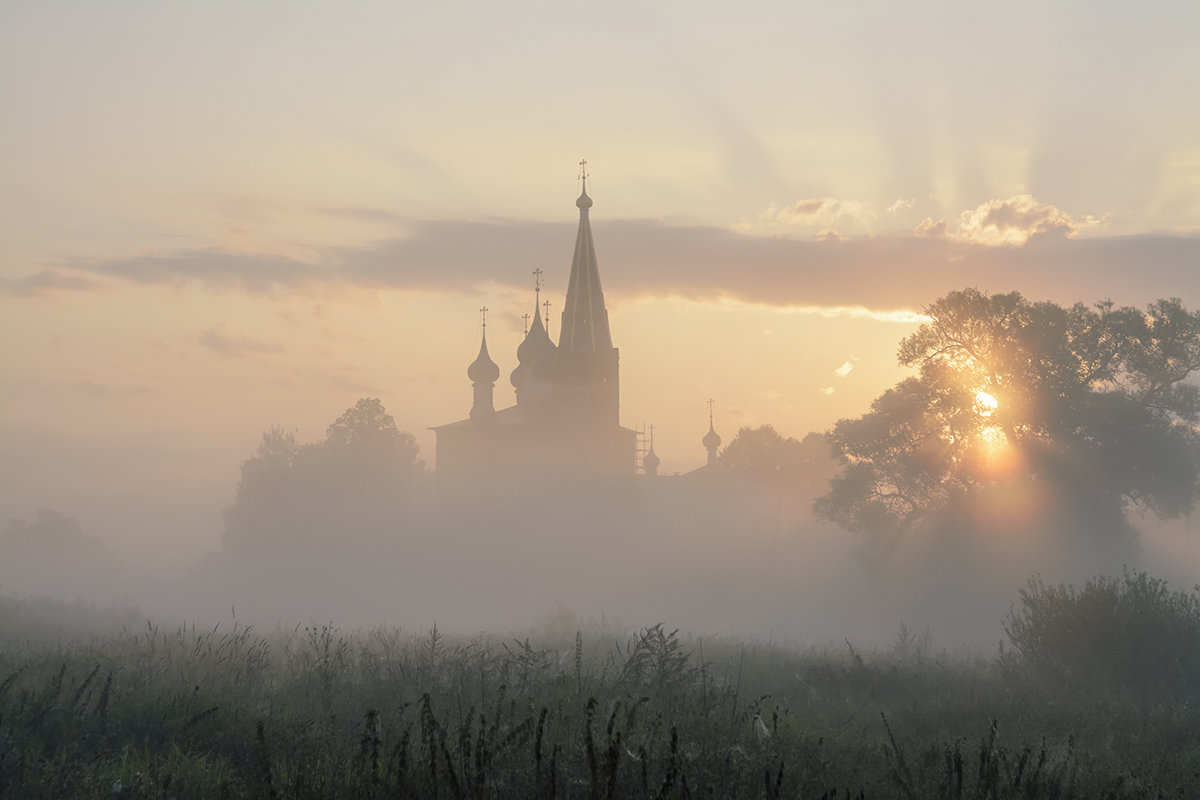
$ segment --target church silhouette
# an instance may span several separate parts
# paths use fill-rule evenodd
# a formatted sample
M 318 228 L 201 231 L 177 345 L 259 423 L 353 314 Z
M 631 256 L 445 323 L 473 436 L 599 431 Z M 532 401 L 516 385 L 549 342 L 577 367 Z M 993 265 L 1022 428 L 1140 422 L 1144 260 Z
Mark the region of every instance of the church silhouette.
M 475 394 L 469 418 L 431 428 L 436 433 L 436 480 L 440 486 L 479 485 L 526 476 L 542 479 L 552 477 L 614 478 L 633 475 L 637 466 L 638 432 L 619 424 L 619 350 L 613 345 L 589 217 L 593 202 L 586 192 L 586 161 L 581 162 L 583 189 L 577 201 L 579 224 L 557 346 L 548 335 L 549 305 L 540 303 L 541 270 L 535 270 L 535 309 L 517 353 L 518 364 L 509 377 L 516 392 L 516 405 L 496 411 L 493 392 L 501 371 L 487 351 L 485 312 L 479 354 L 466 370 Z M 655 454 L 649 464 L 657 465 Z

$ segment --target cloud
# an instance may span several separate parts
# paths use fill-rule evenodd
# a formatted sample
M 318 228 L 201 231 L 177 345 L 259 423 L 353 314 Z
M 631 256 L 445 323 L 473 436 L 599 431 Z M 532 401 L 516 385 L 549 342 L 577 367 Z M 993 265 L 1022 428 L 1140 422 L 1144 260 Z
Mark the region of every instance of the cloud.
M 915 198 L 910 198 L 908 199 L 897 199 L 887 210 L 887 214 L 894 214 L 902 210 L 912 209 L 915 203 Z
M 944 218 L 936 222 L 927 217 L 913 231 L 918 237 L 939 238 L 988 246 L 1023 245 L 1033 236 L 1050 236 L 1073 237 L 1085 230 L 1096 227 L 1102 223 L 1101 219 L 1089 216 L 1077 221 L 1056 207 L 1038 203 L 1032 195 L 1024 194 L 1004 199 L 993 199 L 973 209 L 962 212 L 957 226 L 952 231 Z
M 844 379 L 854 370 L 854 358 L 853 356 L 832 372 L 840 379 Z M 830 396 L 836 392 L 835 388 L 831 385 L 821 390 L 823 395 Z
M 161 283 L 180 284 L 193 281 L 217 288 L 243 288 L 253 291 L 264 291 L 274 286 L 314 281 L 329 277 L 328 270 L 316 264 L 285 256 L 238 252 L 224 249 L 201 249 L 182 250 L 165 255 L 143 255 L 125 259 L 116 259 L 105 263 L 100 270 L 105 274 L 139 283 Z
M 909 323 L 917 323 L 928 321 L 928 317 L 919 312 L 905 309 L 873 309 L 862 306 L 847 306 L 830 305 L 826 306 L 789 306 L 781 307 L 783 311 L 812 315 L 827 318 L 840 318 L 869 319 L 882 322 Z
M 1053 206 L 1039 204 L 1031 195 L 1025 194 L 1002 200 L 992 200 L 971 211 L 963 213 L 958 235 L 968 241 L 989 245 L 1002 244 L 1024 244 L 1032 235 L 1045 234 L 1066 236 L 1075 234 L 1079 228 L 1070 216 Z
M 772 202 L 752 220 L 742 219 L 733 228 L 741 233 L 767 235 L 793 232 L 798 229 L 813 228 L 821 230 L 823 236 L 830 232 L 835 221 L 850 221 L 866 227 L 875 217 L 864 203 L 827 197 L 798 200 L 789 205 L 781 207 Z
M 61 290 L 93 290 L 101 288 L 99 283 L 87 276 L 53 269 L 44 269 L 38 272 L 15 279 L 0 279 L 0 290 L 14 296 L 23 297 L 43 296 Z
M 283 348 L 279 344 L 266 342 L 239 335 L 228 334 L 224 330 L 222 324 L 203 331 L 199 338 L 199 342 L 206 347 L 221 355 L 229 357 L 243 357 L 252 355 L 275 354 L 283 352 Z
M 818 215 L 822 210 L 831 206 L 835 201 L 829 198 L 823 199 L 813 199 L 796 201 L 793 205 L 786 209 L 779 212 L 780 216 L 786 215 L 796 218 Z
M 312 209 L 314 213 L 328 217 L 367 222 L 395 223 L 402 221 L 400 216 L 390 211 L 378 208 L 362 206 L 317 206 Z
M 1157 298 L 1178 296 L 1190 305 L 1200 306 L 1200 288 L 1195 279 L 1195 265 L 1200 262 L 1200 234 L 1162 234 L 1120 237 L 1031 236 L 1022 247 L 987 247 L 950 236 L 857 236 L 838 241 L 748 235 L 722 227 L 673 224 L 652 220 L 592 220 L 604 290 L 611 299 L 670 295 L 695 300 L 727 299 L 816 314 L 914 320 L 917 310 L 953 289 L 971 286 L 994 292 L 1020 291 L 1033 298 L 1064 302 L 1110 298 L 1121 304 L 1143 305 Z M 577 223 L 445 220 L 409 223 L 406 236 L 375 241 L 355 248 L 324 248 L 311 262 L 283 256 L 200 249 L 71 264 L 83 279 L 114 279 L 144 285 L 196 285 L 219 291 L 284 292 L 332 288 L 420 290 L 459 292 L 528 290 L 530 264 L 545 266 L 549 296 L 560 303 L 568 278 Z
M 918 224 L 914 230 L 914 235 L 921 238 L 949 238 L 947 223 L 945 219 L 941 219 L 935 222 L 930 217 L 926 217 Z

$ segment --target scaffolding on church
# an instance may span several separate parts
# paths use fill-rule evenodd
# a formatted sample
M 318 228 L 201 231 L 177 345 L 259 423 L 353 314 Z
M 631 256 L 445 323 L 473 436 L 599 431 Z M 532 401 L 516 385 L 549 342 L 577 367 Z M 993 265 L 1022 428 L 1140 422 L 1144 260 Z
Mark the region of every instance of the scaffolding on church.
M 645 475 L 644 458 L 649 449 L 646 425 L 643 423 L 635 429 L 636 434 L 635 455 L 635 474 L 640 475 Z

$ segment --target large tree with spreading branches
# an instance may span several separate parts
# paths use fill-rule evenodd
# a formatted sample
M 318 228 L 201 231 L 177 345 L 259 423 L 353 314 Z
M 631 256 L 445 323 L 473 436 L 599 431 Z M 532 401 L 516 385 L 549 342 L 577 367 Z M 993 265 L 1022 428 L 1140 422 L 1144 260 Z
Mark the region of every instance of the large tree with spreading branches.
M 876 399 L 865 416 L 840 420 L 827 435 L 843 466 L 827 494 L 815 501 L 817 515 L 867 535 L 896 535 L 923 525 L 961 525 L 984 520 L 996 503 L 1030 503 L 1031 513 L 1072 510 L 1058 519 L 1087 527 L 1108 519 L 1114 529 L 1124 529 L 1123 511 L 1136 504 L 1166 519 L 1188 513 L 1197 497 L 1200 474 L 1200 389 L 1192 376 L 1200 369 L 1200 312 L 1189 312 L 1178 299 L 1159 300 L 1143 310 L 1105 302 L 1094 305 L 1033 302 L 1016 293 L 992 295 L 971 288 L 950 293 L 923 310 L 928 320 L 899 344 L 899 362 L 918 371 Z

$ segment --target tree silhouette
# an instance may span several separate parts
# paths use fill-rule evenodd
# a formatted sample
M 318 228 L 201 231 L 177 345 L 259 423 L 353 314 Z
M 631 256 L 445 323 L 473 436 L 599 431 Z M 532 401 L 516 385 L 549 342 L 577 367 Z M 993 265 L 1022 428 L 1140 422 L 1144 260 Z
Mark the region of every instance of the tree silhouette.
M 35 517 L 29 521 L 19 518 L 10 519 L 0 529 L 0 584 L 8 592 L 45 594 L 55 592 L 87 596 L 95 596 L 116 589 L 121 585 L 120 562 L 101 540 L 85 534 L 75 518 L 50 509 L 37 509 Z
M 329 445 L 337 447 L 382 449 L 404 454 L 411 462 L 417 454 L 413 435 L 398 431 L 392 415 L 388 414 L 378 398 L 362 398 L 328 427 L 326 440 Z
M 418 458 L 419 449 L 413 434 L 399 431 L 394 421 L 377 398 L 362 398 L 330 425 L 322 448 L 317 454 L 327 480 L 366 491 L 399 491 L 410 487 L 424 467 Z
M 991 295 L 972 289 L 950 293 L 924 310 L 930 320 L 900 343 L 898 361 L 919 371 L 875 400 L 866 416 L 839 421 L 828 435 L 844 469 L 814 506 L 816 513 L 851 530 L 871 534 L 898 534 L 919 524 L 952 524 L 979 518 L 979 502 L 996 485 L 1034 487 L 1045 508 L 1073 509 L 1078 523 L 1092 525 L 1106 519 L 1120 528 L 1123 508 L 1136 503 L 1165 518 L 1187 513 L 1197 496 L 1200 471 L 1200 388 L 1187 380 L 1200 366 L 1200 312 L 1188 312 L 1177 299 L 1159 300 L 1143 311 L 1106 302 L 1093 306 L 1030 302 L 1018 293 Z
M 400 430 L 377 398 L 362 398 L 330 425 L 322 442 L 298 444 L 295 434 L 275 425 L 265 432 L 254 455 L 243 463 L 234 504 L 226 512 L 225 547 L 229 549 L 263 548 L 321 540 L 333 532 L 346 533 L 362 528 L 397 523 L 399 508 L 412 499 L 413 489 L 425 472 L 414 436 Z
M 254 456 L 244 462 L 241 468 L 241 478 L 237 490 L 237 499 L 239 503 L 279 497 L 294 488 L 295 479 L 293 469 L 301 447 L 298 443 L 294 432 L 287 431 L 280 426 L 273 426 L 264 433 Z
M 795 491 L 802 486 L 820 486 L 833 475 L 834 465 L 828 441 L 821 434 L 810 434 L 802 440 L 782 436 L 772 425 L 764 425 L 757 428 L 742 427 L 718 456 L 718 463 L 732 470 L 746 474 L 766 484 Z

